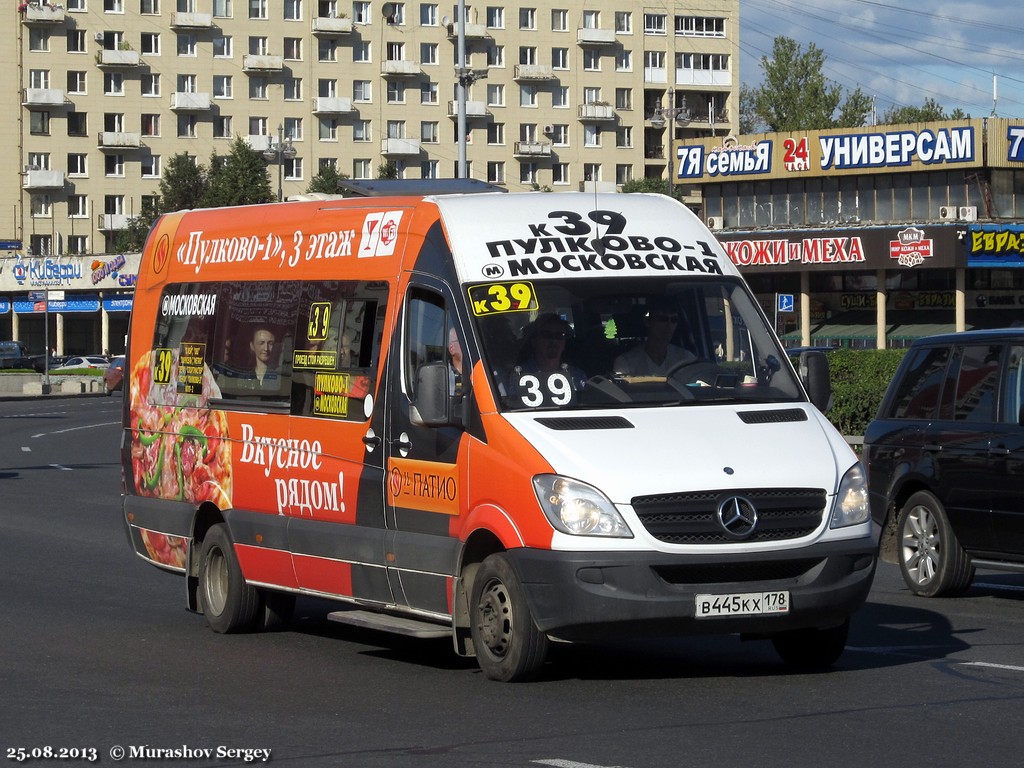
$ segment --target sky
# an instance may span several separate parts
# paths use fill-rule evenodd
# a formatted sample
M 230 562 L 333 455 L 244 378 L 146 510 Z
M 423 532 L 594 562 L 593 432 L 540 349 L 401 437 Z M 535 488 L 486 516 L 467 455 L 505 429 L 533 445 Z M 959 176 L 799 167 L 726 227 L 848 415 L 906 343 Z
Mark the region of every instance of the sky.
M 812 42 L 825 53 L 824 74 L 848 92 L 858 88 L 874 100 L 878 119 L 893 106 L 922 106 L 930 97 L 948 111 L 959 108 L 972 117 L 1024 117 L 1024 15 L 1020 11 L 1020 0 L 961 1 L 877 0 L 740 0 L 740 82 L 757 88 L 762 80 L 761 58 L 770 57 L 775 37 L 788 37 L 800 43 L 804 52 Z

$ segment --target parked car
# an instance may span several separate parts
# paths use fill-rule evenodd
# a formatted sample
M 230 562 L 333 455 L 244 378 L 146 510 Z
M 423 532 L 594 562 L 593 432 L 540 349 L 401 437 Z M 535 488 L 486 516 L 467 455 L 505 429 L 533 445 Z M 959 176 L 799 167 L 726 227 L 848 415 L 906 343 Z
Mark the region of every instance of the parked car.
M 26 346 L 21 341 L 0 341 L 0 369 L 16 369 L 29 368 L 31 363 Z
M 125 360 L 124 356 L 114 357 L 103 376 L 103 381 L 105 394 L 111 395 L 113 391 L 118 391 L 122 389 Z
M 63 355 L 60 356 L 50 355 L 47 362 L 47 356 L 43 354 L 31 356 L 31 368 L 37 372 L 42 373 L 48 370 L 51 371 L 64 364 L 68 357 Z
M 872 516 L 882 528 L 881 558 L 898 562 L 909 588 L 921 596 L 959 594 L 969 587 L 976 567 L 1024 571 L 1024 328 L 941 335 L 917 340 L 911 345 L 888 388 L 877 414 L 865 432 L 863 459 L 867 469 Z
M 63 371 L 87 369 L 105 369 L 109 367 L 109 361 L 105 358 L 101 356 L 73 356 L 66 359 L 63 364 L 52 370 L 57 371 Z

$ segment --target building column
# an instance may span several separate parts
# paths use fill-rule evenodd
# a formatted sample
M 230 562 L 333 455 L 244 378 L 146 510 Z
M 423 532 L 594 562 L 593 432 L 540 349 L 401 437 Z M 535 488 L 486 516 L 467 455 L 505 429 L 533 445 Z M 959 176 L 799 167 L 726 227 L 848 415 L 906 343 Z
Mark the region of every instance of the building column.
M 885 288 L 886 270 L 880 268 L 876 273 L 876 349 L 887 349 L 886 328 L 886 292 Z
M 811 346 L 811 300 L 809 284 L 810 282 L 809 272 L 805 270 L 800 273 L 800 308 L 801 346 Z
M 955 276 L 955 331 L 960 332 L 966 330 L 966 268 L 957 268 Z
M 65 355 L 64 336 L 64 314 L 60 312 L 55 312 L 55 318 L 56 330 L 55 334 L 56 338 L 52 343 L 56 345 L 56 355 Z
M 103 297 L 101 293 L 100 300 L 101 326 L 101 349 L 105 355 L 111 350 L 109 338 L 110 330 L 110 320 L 109 315 L 103 304 Z
M 19 314 L 14 311 L 13 300 L 12 296 L 11 306 L 12 320 L 12 340 L 20 340 L 20 329 Z

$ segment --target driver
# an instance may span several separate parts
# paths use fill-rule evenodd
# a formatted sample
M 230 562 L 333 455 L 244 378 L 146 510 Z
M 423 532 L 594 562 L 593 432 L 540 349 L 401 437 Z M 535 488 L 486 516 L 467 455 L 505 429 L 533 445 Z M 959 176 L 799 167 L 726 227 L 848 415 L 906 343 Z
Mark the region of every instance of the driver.
M 629 376 L 667 376 L 675 370 L 696 360 L 696 356 L 689 351 L 671 342 L 677 330 L 679 319 L 678 308 L 668 299 L 660 298 L 648 304 L 648 310 L 644 318 L 647 338 L 643 344 L 630 350 L 616 358 L 614 364 L 614 373 Z

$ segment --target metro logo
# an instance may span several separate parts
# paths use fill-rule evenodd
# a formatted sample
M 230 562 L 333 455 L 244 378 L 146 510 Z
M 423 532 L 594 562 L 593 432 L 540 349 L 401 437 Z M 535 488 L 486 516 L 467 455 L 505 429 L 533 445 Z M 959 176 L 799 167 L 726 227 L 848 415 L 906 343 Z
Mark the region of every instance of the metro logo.
M 362 229 L 360 245 L 358 253 L 359 258 L 394 255 L 399 233 L 399 224 L 403 216 L 403 211 L 388 211 L 368 214 L 364 220 Z

